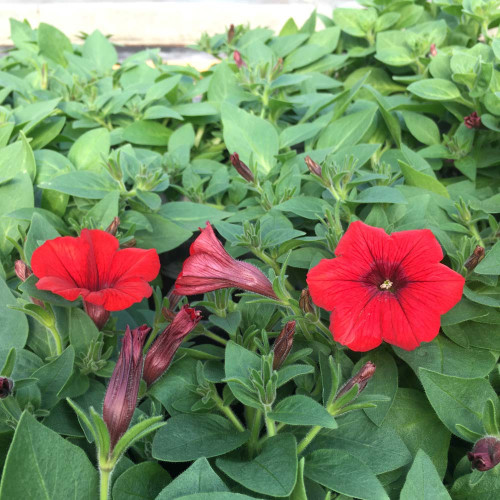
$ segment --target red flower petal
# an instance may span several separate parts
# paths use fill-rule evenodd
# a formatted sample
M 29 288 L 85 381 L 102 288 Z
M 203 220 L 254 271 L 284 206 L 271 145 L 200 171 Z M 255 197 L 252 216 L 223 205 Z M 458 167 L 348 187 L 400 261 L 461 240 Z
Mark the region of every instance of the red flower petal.
M 157 252 L 153 249 L 147 250 L 135 248 L 131 248 L 118 251 L 114 255 L 109 276 L 109 281 L 115 284 L 122 280 L 139 279 L 150 281 L 154 280 L 158 275 L 160 268 L 160 262 Z
M 110 284 L 109 275 L 113 258 L 116 254 L 119 247 L 119 242 L 117 238 L 107 232 L 99 230 L 94 230 L 82 229 L 80 236 L 80 240 L 86 241 L 89 247 L 85 283 L 90 290 L 94 290 L 106 285 Z

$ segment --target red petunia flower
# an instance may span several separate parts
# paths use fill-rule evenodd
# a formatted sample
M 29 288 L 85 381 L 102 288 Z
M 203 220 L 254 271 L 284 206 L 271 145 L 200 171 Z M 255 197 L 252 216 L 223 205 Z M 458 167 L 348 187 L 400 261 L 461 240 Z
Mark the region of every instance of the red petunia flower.
M 440 326 L 440 316 L 452 308 L 461 298 L 465 280 L 462 276 L 439 262 L 444 257 L 440 245 L 430 230 L 416 230 L 396 232 L 389 236 L 383 229 L 372 227 L 358 221 L 351 224 L 337 246 L 335 259 L 324 259 L 307 274 L 307 281 L 312 298 L 316 305 L 332 312 L 330 327 L 335 340 L 355 351 L 367 351 L 380 345 L 383 340 L 406 350 L 413 350 L 423 341 L 429 342 L 438 334 Z
M 133 248 L 119 250 L 119 240 L 105 231 L 83 229 L 79 237 L 60 237 L 47 241 L 33 252 L 31 263 L 32 271 L 39 279 L 36 285 L 38 289 L 50 291 L 72 301 L 82 296 L 87 312 L 95 312 L 96 317 L 105 316 L 104 311 L 116 311 L 125 309 L 147 297 L 151 296 L 152 290 L 148 282 L 156 278 L 160 268 L 159 258 L 155 249 L 148 250 Z M 98 322 L 103 323 L 101 317 Z
M 201 233 L 190 247 L 190 256 L 185 261 L 175 284 L 175 293 L 179 295 L 194 295 L 225 288 L 237 288 L 253 292 L 273 298 L 277 298 L 267 277 L 256 267 L 248 263 L 236 260 L 229 255 L 215 235 L 211 225 L 208 221 L 206 228 L 200 229 Z

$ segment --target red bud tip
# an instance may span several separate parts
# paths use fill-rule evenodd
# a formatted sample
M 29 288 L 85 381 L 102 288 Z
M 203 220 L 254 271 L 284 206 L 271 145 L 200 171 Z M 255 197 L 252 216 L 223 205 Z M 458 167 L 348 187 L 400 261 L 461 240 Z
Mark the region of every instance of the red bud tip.
M 248 66 L 246 64 L 243 60 L 239 51 L 234 51 L 233 56 L 235 62 L 238 68 L 240 69 L 244 66 Z
M 485 249 L 482 247 L 478 245 L 479 246 L 476 246 L 473 252 L 467 259 L 464 264 L 464 267 L 469 271 L 470 271 L 474 270 L 477 265 L 484 259 L 485 253 Z
M 246 164 L 239 159 L 238 153 L 234 153 L 230 155 L 230 161 L 237 171 L 243 178 L 249 182 L 254 182 L 254 175 Z
M 0 399 L 3 399 L 11 395 L 13 388 L 13 382 L 10 378 L 4 377 L 0 377 Z
M 234 24 L 231 24 L 227 34 L 227 40 L 230 44 L 233 39 L 235 34 L 235 28 Z
M 24 282 L 33 273 L 31 269 L 24 261 L 20 260 L 16 260 L 15 263 L 15 272 L 19 279 Z
M 295 333 L 295 329 L 296 321 L 291 321 L 286 323 L 286 324 L 275 341 L 273 347 L 274 358 L 273 361 L 273 369 L 278 370 L 286 359 L 293 345 L 293 338 Z
M 106 310 L 103 306 L 97 305 L 84 301 L 84 309 L 87 314 L 93 321 L 98 329 L 98 330 L 102 330 L 102 329 L 107 322 L 110 316 L 110 312 Z
M 113 221 L 111 223 L 106 229 L 105 231 L 110 234 L 114 236 L 116 236 L 117 231 L 120 224 L 120 220 L 118 217 L 114 217 Z
M 357 374 L 347 381 L 338 392 L 335 399 L 339 399 L 343 395 L 347 393 L 356 383 L 358 386 L 358 395 L 363 391 L 371 377 L 373 376 L 376 370 L 376 366 L 373 362 L 369 361 L 363 365 Z
M 431 57 L 435 57 L 437 54 L 436 44 L 432 43 L 430 47 L 430 50 L 429 54 Z
M 314 313 L 315 310 L 314 307 L 310 293 L 308 288 L 306 288 L 301 291 L 301 294 L 299 300 L 299 306 L 304 313 Z
M 478 129 L 480 128 L 482 123 L 481 120 L 476 111 L 474 111 L 469 115 L 465 117 L 464 118 L 464 122 L 466 127 L 470 129 Z
M 467 456 L 471 463 L 472 468 L 481 471 L 486 471 L 491 469 L 500 463 L 500 441 L 498 438 L 490 436 L 486 436 L 477 441 L 472 451 L 467 453 Z
M 308 156 L 305 157 L 305 162 L 310 172 L 314 174 L 320 178 L 322 174 L 322 170 L 320 165 L 313 160 Z

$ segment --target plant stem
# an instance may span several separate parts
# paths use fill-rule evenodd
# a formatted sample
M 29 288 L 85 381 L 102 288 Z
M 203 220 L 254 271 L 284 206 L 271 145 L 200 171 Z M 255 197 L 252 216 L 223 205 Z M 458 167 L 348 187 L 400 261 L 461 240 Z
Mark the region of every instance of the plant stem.
M 227 346 L 227 340 L 224 339 L 218 335 L 212 332 L 205 328 L 203 334 L 209 338 L 225 346 L 226 344 Z
M 243 432 L 245 431 L 245 428 L 238 418 L 234 413 L 229 406 L 224 405 L 223 401 L 217 393 L 215 389 L 214 389 L 211 396 L 216 405 L 223 414 L 231 421 L 238 431 Z
M 252 253 L 265 263 L 269 265 L 273 269 L 278 276 L 281 271 L 280 266 L 269 256 L 265 252 L 258 248 L 251 248 Z M 287 279 L 285 281 L 285 286 L 289 291 L 293 291 L 295 289 Z
M 109 496 L 110 481 L 111 475 L 113 469 L 105 467 L 100 467 L 100 500 L 108 500 Z
M 277 433 L 275 424 L 274 420 L 273 420 L 267 416 L 267 413 L 265 416 L 265 420 L 268 438 L 276 435 Z
M 56 327 L 54 326 L 52 327 L 48 327 L 52 335 L 56 348 L 56 353 L 58 356 L 62 354 L 63 351 L 62 346 L 62 340 L 58 331 Z
M 251 434 L 250 439 L 248 443 L 248 447 L 250 456 L 250 458 L 253 458 L 255 452 L 258 445 L 262 412 L 260 409 L 256 409 L 254 415 L 253 421 L 251 429 Z
M 319 432 L 322 428 L 321 426 L 315 426 L 310 429 L 306 435 L 297 446 L 297 454 L 300 454 L 311 442 Z

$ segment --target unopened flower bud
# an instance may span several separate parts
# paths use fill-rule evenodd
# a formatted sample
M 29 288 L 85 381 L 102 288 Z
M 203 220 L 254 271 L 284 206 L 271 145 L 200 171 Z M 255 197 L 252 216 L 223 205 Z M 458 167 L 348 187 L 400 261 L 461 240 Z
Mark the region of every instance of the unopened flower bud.
M 145 339 L 151 329 L 145 325 L 132 330 L 127 326 L 123 340 L 122 347 L 105 395 L 103 407 L 103 418 L 109 431 L 112 450 L 120 438 L 128 429 L 136 406 L 139 387 L 143 366 L 143 347 Z
M 15 272 L 19 279 L 24 282 L 27 278 L 33 274 L 33 273 L 31 269 L 24 261 L 20 260 L 16 260 L 15 263 Z
M 310 156 L 306 156 L 305 158 L 305 162 L 310 172 L 320 177 L 321 177 L 322 171 L 321 166 L 313 160 Z
M 120 247 L 122 249 L 129 248 L 135 248 L 137 243 L 135 238 L 131 238 L 131 239 L 121 244 Z
M 235 28 L 234 24 L 231 24 L 227 34 L 227 40 L 230 44 L 233 39 L 235 34 Z
M 485 249 L 482 247 L 478 245 L 479 246 L 476 246 L 473 252 L 467 259 L 464 264 L 464 266 L 469 272 L 473 271 L 478 264 L 484 259 L 485 253 Z
M 430 46 L 430 49 L 429 54 L 431 57 L 435 57 L 437 54 L 436 44 L 432 43 Z
M 3 399 L 7 397 L 12 393 L 13 387 L 13 382 L 10 378 L 4 377 L 0 377 L 0 399 Z
M 24 282 L 34 273 L 29 266 L 25 262 L 21 260 L 15 260 L 15 272 L 19 279 Z M 45 308 L 43 301 L 35 298 L 34 297 L 30 297 L 33 303 L 41 307 Z
M 299 300 L 299 305 L 301 309 L 304 313 L 314 313 L 315 311 L 311 296 L 308 288 L 304 288 L 301 292 L 301 294 Z
M 482 123 L 481 120 L 480 116 L 478 115 L 476 111 L 474 111 L 469 115 L 465 117 L 464 118 L 464 122 L 466 127 L 470 129 L 478 129 L 480 128 Z
M 293 345 L 293 339 L 295 332 L 295 321 L 291 321 L 286 323 L 286 324 L 275 341 L 273 347 L 274 356 L 273 361 L 273 370 L 278 370 L 286 359 Z
M 239 69 L 243 67 L 243 66 L 247 66 L 245 62 L 243 60 L 239 51 L 234 51 L 233 56 L 234 60 L 236 64 Z
M 105 231 L 110 234 L 114 236 L 116 236 L 117 231 L 120 224 L 120 220 L 118 217 L 114 217 L 113 221 L 111 223 L 106 229 Z
M 232 164 L 240 175 L 249 182 L 254 182 L 254 176 L 252 172 L 248 166 L 243 162 L 239 158 L 238 153 L 234 153 L 230 155 L 230 159 Z
M 102 330 L 102 329 L 107 322 L 110 316 L 110 311 L 107 311 L 103 306 L 94 304 L 84 300 L 83 303 L 84 309 L 87 314 L 92 320 L 98 329 L 98 330 Z
M 481 471 L 486 471 L 491 469 L 500 463 L 500 439 L 496 437 L 486 436 L 477 441 L 472 450 L 466 454 L 471 463 L 472 468 Z
M 144 368 L 143 377 L 148 386 L 152 385 L 155 381 L 163 375 L 168 368 L 176 352 L 183 340 L 196 326 L 201 319 L 201 312 L 186 305 L 177 314 L 174 319 L 157 338 L 147 353 Z
M 181 300 L 182 296 L 175 293 L 175 289 L 173 286 L 169 292 L 168 291 L 167 297 L 169 301 L 169 305 L 168 309 L 164 307 L 162 309 L 162 314 L 164 318 L 170 321 L 174 319 L 176 314 L 174 311 L 176 307 Z
M 341 388 L 336 395 L 335 400 L 339 399 L 342 396 L 351 390 L 356 383 L 358 386 L 358 392 L 356 397 L 363 391 L 367 384 L 369 380 L 374 374 L 376 369 L 376 365 L 373 362 L 369 361 L 363 365 L 358 373 L 348 380 Z

